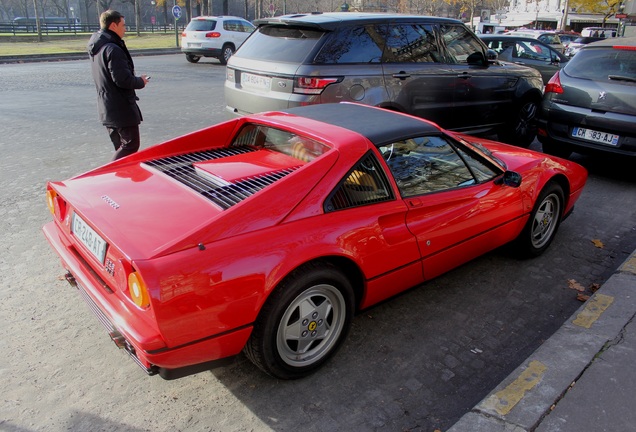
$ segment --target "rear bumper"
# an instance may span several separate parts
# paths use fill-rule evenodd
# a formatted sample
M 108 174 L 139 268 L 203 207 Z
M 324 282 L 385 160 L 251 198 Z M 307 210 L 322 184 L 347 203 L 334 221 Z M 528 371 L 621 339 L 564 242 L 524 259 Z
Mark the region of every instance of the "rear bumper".
M 544 111 L 549 109 L 548 114 L 544 113 L 537 121 L 539 132 L 537 139 L 541 142 L 548 141 L 566 146 L 574 150 L 585 151 L 597 151 L 630 156 L 636 156 L 636 117 L 627 115 L 596 113 L 589 110 L 573 107 L 562 107 L 558 104 L 554 103 L 548 107 L 544 106 Z M 572 137 L 571 133 L 574 126 L 578 126 L 621 136 L 617 146 L 606 145 Z
M 220 48 L 185 48 L 185 47 L 181 49 L 183 53 L 188 54 L 196 55 L 206 57 L 221 57 L 223 53 Z
M 107 293 L 97 280 L 93 272 L 74 251 L 73 247 L 59 232 L 53 221 L 43 227 L 44 235 L 60 258 L 63 266 L 68 272 L 66 276 L 67 281 L 77 288 L 91 310 L 106 329 L 110 337 L 119 349 L 124 349 L 143 370 L 150 375 L 158 374 L 163 369 L 172 370 L 234 356 L 241 351 L 252 331 L 252 326 L 247 326 L 175 347 L 167 347 L 158 329 L 145 321 L 136 317 L 125 303 L 113 292 Z

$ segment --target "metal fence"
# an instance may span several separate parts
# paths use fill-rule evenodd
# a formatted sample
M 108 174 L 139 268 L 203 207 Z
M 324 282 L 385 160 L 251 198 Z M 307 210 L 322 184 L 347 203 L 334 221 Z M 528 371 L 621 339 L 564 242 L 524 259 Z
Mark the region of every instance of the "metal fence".
M 42 34 L 67 34 L 92 33 L 100 29 L 98 24 L 90 24 L 86 25 L 80 24 L 65 25 L 51 24 L 44 24 L 40 26 Z M 0 34 L 11 34 L 16 35 L 33 34 L 37 34 L 37 27 L 33 24 L 16 24 L 12 22 L 0 22 Z M 169 33 L 174 32 L 174 25 L 155 25 L 149 24 L 141 26 L 140 31 L 154 33 Z M 136 31 L 135 25 L 128 25 L 128 33 Z M 184 26 L 178 26 L 178 29 L 182 29 Z

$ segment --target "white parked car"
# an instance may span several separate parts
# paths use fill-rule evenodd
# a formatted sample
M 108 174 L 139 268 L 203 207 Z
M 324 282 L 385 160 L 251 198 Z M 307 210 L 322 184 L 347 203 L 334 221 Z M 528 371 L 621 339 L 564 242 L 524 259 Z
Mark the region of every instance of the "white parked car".
M 250 22 L 240 17 L 228 16 L 200 16 L 192 19 L 181 35 L 181 49 L 189 62 L 194 63 L 198 62 L 201 57 L 210 57 L 217 58 L 224 66 L 228 59 L 249 36 L 255 28 Z

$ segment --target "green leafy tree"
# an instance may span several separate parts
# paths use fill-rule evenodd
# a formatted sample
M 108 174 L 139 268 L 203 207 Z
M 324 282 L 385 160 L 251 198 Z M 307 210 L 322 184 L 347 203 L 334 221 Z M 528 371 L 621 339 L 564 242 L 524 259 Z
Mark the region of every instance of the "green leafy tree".
M 579 12 L 583 12 L 603 14 L 604 15 L 603 24 L 604 25 L 607 19 L 617 13 L 620 5 L 622 1 L 616 0 L 569 0 L 569 8 L 575 8 Z

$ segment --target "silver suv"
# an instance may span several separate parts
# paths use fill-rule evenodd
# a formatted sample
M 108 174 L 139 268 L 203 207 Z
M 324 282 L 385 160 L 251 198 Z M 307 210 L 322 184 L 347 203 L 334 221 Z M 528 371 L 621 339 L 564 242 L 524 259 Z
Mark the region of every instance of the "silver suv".
M 238 17 L 228 16 L 200 16 L 192 19 L 183 32 L 181 42 L 182 52 L 186 54 L 186 58 L 190 63 L 195 63 L 199 61 L 201 57 L 213 57 L 218 59 L 221 63 L 225 65 L 230 57 L 236 50 L 254 30 L 256 28 L 250 22 Z
M 319 13 L 281 16 L 257 21 L 258 28 L 253 34 L 229 60 L 225 85 L 226 110 L 234 116 L 311 104 L 346 101 L 362 103 L 416 115 L 434 121 L 444 128 L 476 134 L 498 132 L 500 140 L 522 146 L 530 145 L 536 134 L 534 119 L 541 101 L 543 84 L 539 72 L 533 69 L 496 61 L 496 53 L 488 51 L 485 45 L 458 20 L 433 17 L 348 12 L 344 13 Z

